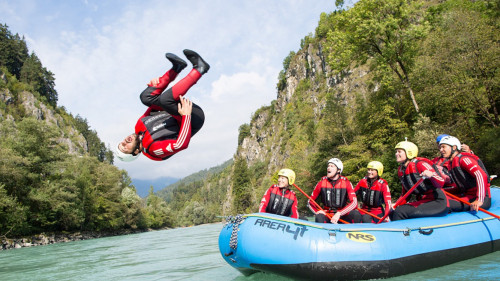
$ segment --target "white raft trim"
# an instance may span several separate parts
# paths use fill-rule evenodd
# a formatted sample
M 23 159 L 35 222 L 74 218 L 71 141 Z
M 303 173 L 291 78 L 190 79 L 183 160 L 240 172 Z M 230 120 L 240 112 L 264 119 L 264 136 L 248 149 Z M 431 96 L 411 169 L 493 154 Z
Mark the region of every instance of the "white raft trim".
M 407 233 L 411 231 L 418 230 L 433 229 L 449 227 L 453 226 L 484 222 L 490 220 L 498 218 L 493 217 L 489 217 L 459 222 L 430 226 L 400 229 L 396 228 L 368 228 L 370 227 L 362 228 L 350 229 L 340 228 L 327 228 L 313 224 L 296 221 L 292 221 L 285 218 L 280 218 L 272 217 L 264 215 L 256 214 L 247 214 L 242 216 L 245 218 L 250 217 L 257 217 L 269 219 L 291 223 L 299 225 L 303 225 L 315 228 L 322 229 L 329 231 L 348 232 L 373 231 L 396 232 L 400 232 Z

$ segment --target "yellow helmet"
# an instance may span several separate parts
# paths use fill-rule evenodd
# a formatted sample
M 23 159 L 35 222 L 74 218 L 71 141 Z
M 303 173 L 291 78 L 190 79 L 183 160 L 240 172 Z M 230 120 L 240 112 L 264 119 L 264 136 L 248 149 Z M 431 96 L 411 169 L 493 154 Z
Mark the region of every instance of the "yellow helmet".
M 399 142 L 395 147 L 395 149 L 401 149 L 405 150 L 407 158 L 411 160 L 412 159 L 418 156 L 418 148 L 414 143 L 404 140 L 406 141 Z
M 278 176 L 283 176 L 288 178 L 289 185 L 293 185 L 295 181 L 296 176 L 294 171 L 290 169 L 282 169 L 278 172 Z
M 368 163 L 367 168 L 372 169 L 373 169 L 377 170 L 379 178 L 382 175 L 383 171 L 383 164 L 381 162 L 377 161 L 372 161 Z

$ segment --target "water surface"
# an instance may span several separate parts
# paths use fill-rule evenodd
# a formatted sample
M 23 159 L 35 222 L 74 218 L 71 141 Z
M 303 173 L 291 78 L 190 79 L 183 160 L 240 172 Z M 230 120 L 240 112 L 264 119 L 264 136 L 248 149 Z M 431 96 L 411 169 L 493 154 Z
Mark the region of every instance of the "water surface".
M 225 262 L 220 255 L 218 248 L 218 236 L 223 224 L 209 224 L 194 227 L 157 231 L 49 245 L 0 251 L 0 280 L 216 280 L 257 281 L 264 280 L 283 281 L 291 279 L 270 274 L 260 273 L 245 277 Z M 500 280 L 500 251 L 491 254 L 446 266 L 386 280 Z

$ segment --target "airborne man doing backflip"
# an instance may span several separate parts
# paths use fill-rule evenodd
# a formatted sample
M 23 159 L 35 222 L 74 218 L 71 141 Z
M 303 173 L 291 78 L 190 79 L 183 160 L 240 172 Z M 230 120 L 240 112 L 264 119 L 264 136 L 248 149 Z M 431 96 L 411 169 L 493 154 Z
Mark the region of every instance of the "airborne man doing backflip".
M 191 137 L 199 131 L 204 123 L 204 112 L 200 107 L 184 97 L 188 90 L 209 70 L 210 66 L 204 61 L 202 57 L 192 50 L 184 49 L 184 53 L 187 59 L 192 63 L 193 67 L 189 74 L 172 87 L 165 91 L 167 87 L 187 65 L 185 61 L 173 54 L 167 52 L 166 57 L 174 65 L 162 77 L 152 79 L 140 96 L 141 102 L 149 108 L 138 120 L 135 127 L 135 133 L 128 136 L 122 141 L 118 143 L 115 154 L 120 160 L 128 162 L 136 159 L 141 152 L 149 158 L 156 161 L 166 160 L 176 153 L 187 148 Z

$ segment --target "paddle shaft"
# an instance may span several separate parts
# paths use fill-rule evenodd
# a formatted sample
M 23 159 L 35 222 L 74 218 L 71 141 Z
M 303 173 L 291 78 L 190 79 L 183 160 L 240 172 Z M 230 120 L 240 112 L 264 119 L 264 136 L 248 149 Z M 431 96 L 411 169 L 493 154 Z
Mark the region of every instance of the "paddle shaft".
M 447 196 L 451 197 L 456 200 L 466 204 L 470 206 L 472 204 L 467 201 L 460 198 L 444 190 L 443 191 Z M 494 214 L 482 208 L 479 208 L 479 211 L 481 211 L 498 219 L 500 219 L 500 216 Z
M 393 210 L 394 209 L 402 203 L 413 191 L 415 189 L 423 182 L 424 178 L 422 177 L 421 179 L 417 181 L 414 186 L 407 191 L 403 196 L 399 198 L 393 206 Z M 377 223 L 378 224 L 384 220 L 388 215 L 390 212 L 386 213 Z
M 358 207 L 356 209 L 359 211 L 369 215 L 373 217 L 374 218 L 379 219 L 381 218 L 369 212 Z
M 329 219 L 331 220 L 332 216 L 321 208 L 319 204 L 318 204 L 307 194 L 300 188 L 295 184 L 292 185 L 296 188 L 312 202 L 319 210 L 324 212 Z M 339 220 L 339 221 L 345 224 L 350 224 L 347 221 L 340 219 Z

